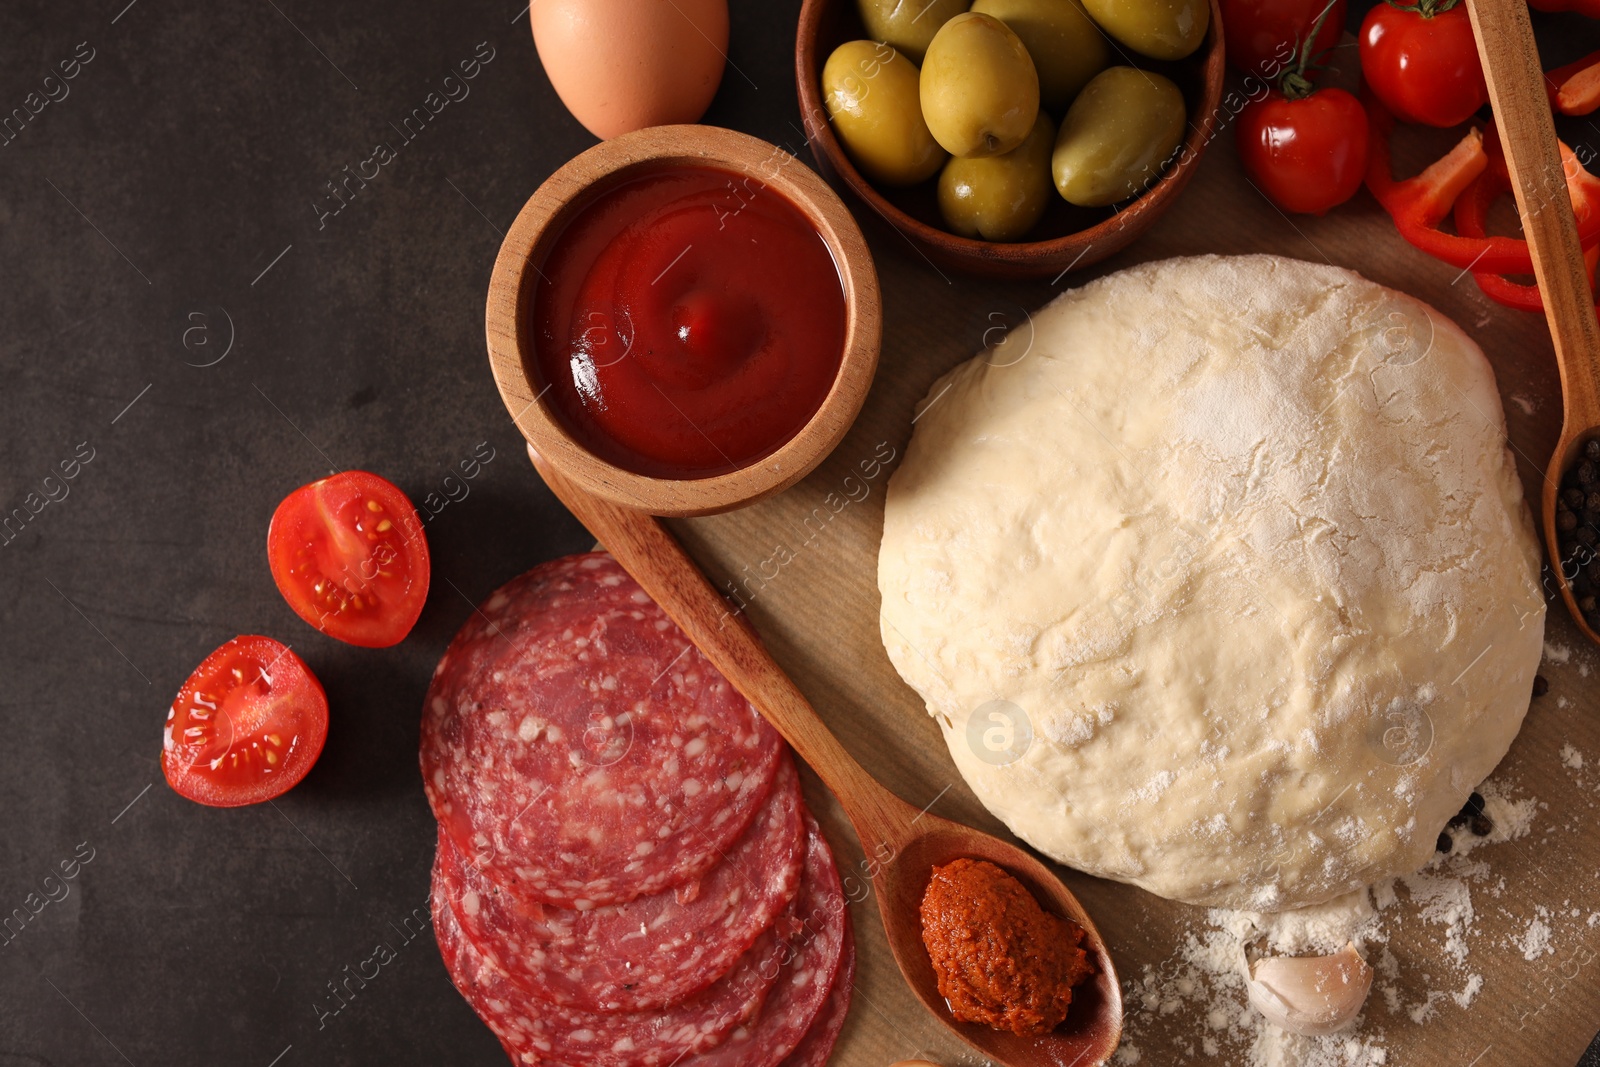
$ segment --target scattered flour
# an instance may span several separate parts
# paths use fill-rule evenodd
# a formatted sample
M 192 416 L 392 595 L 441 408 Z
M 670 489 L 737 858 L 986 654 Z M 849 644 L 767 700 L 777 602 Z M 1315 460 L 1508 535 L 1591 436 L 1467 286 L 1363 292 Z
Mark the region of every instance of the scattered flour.
M 1555 950 L 1552 941 L 1552 930 L 1548 923 L 1549 910 L 1539 905 L 1536 909 L 1536 918 L 1532 920 L 1522 937 L 1515 942 L 1515 946 L 1522 952 L 1524 960 L 1531 962 L 1536 961 L 1546 955 L 1553 954 Z
M 1206 914 L 1206 929 L 1190 931 L 1177 955 L 1159 968 L 1147 966 L 1139 979 L 1127 982 L 1128 1026 L 1132 1033 L 1142 1020 L 1182 1014 L 1203 1020 L 1205 1031 L 1185 1058 L 1214 1058 L 1230 1051 L 1221 1062 L 1233 1063 L 1232 1050 L 1247 1049 L 1249 1067 L 1381 1067 L 1388 1059 L 1379 1039 L 1350 1032 L 1315 1038 L 1300 1037 L 1275 1027 L 1248 1005 L 1246 990 L 1247 951 L 1266 950 L 1279 954 L 1318 954 L 1334 952 L 1353 941 L 1360 949 L 1379 945 L 1385 936 L 1370 892 L 1363 890 L 1315 907 L 1274 914 L 1211 908 Z M 1112 1062 L 1120 1067 L 1141 1063 L 1144 1055 L 1136 1042 L 1126 1042 Z
M 1162 1064 L 1207 1063 L 1232 1067 L 1384 1067 L 1389 1059 L 1381 1021 L 1418 1026 L 1453 1010 L 1469 1010 L 1485 987 L 1485 978 L 1468 967 L 1478 912 L 1473 900 L 1474 887 L 1498 899 L 1506 886 L 1485 861 L 1467 858 L 1477 847 L 1525 838 L 1531 831 L 1540 804 L 1533 798 L 1515 799 L 1491 781 L 1479 788 L 1494 831 L 1485 837 L 1456 832 L 1451 852 L 1439 855 L 1423 870 L 1314 907 L 1279 913 L 1211 909 L 1186 933 L 1176 954 L 1158 966 L 1146 965 L 1137 978 L 1125 978 L 1126 1039 L 1111 1063 L 1126 1067 L 1147 1062 L 1141 1043 L 1163 1048 Z M 1269 1023 L 1247 1003 L 1248 960 L 1255 953 L 1306 955 L 1333 953 L 1353 941 L 1375 971 L 1373 993 L 1357 1022 L 1337 1035 L 1301 1038 Z M 1443 961 L 1398 956 L 1389 946 L 1391 931 L 1416 921 L 1439 930 L 1422 940 L 1437 945 Z M 1541 906 L 1514 945 L 1530 963 L 1554 952 L 1553 912 Z M 1587 918 L 1589 926 L 1600 925 L 1600 911 Z
M 1452 998 L 1459 1007 L 1463 1009 L 1470 1007 L 1473 1001 L 1481 990 L 1483 985 L 1483 977 L 1478 974 L 1473 974 L 1468 977 L 1466 984 L 1462 990 L 1452 994 Z
M 1470 889 L 1466 880 L 1423 872 L 1398 879 L 1407 889 L 1411 901 L 1424 923 L 1444 926 L 1443 947 L 1445 954 L 1459 966 L 1464 965 L 1470 952 L 1467 938 L 1475 918 Z
M 1572 654 L 1572 649 L 1567 646 L 1554 644 L 1547 641 L 1544 645 L 1544 658 L 1552 663 L 1564 665 L 1570 661 Z
M 1570 769 L 1578 770 L 1584 767 L 1584 756 L 1572 745 L 1568 743 L 1563 745 L 1560 751 L 1560 758 L 1563 765 Z
M 1453 835 L 1453 846 L 1448 858 L 1465 857 L 1482 845 L 1497 844 L 1519 839 L 1530 833 L 1539 804 L 1536 798 L 1512 799 L 1499 787 L 1491 781 L 1483 784 L 1478 791 L 1485 801 L 1484 812 L 1493 824 L 1493 832 L 1484 838 L 1468 834 Z M 1437 859 L 1429 867 L 1437 866 L 1441 860 Z

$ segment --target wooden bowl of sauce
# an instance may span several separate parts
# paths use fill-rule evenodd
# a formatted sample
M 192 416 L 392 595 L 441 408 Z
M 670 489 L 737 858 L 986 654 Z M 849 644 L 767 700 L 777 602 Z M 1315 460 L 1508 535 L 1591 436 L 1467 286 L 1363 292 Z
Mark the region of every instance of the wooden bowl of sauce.
M 533 451 L 587 490 L 608 501 L 658 515 L 685 516 L 729 510 L 782 490 L 810 472 L 840 441 L 859 412 L 875 372 L 882 328 L 877 276 L 860 230 L 841 200 L 819 176 L 782 149 L 745 134 L 715 127 L 686 125 L 649 128 L 600 143 L 561 167 L 529 199 L 501 244 L 485 309 L 490 362 L 501 396 Z
M 1210 0 L 1210 22 L 1205 38 L 1194 55 L 1172 62 L 1154 60 L 1119 49 L 1113 62 L 1160 73 L 1172 79 L 1183 93 L 1187 117 L 1187 135 L 1157 179 L 1133 199 L 1103 208 L 1078 207 L 1052 194 L 1051 205 L 1023 242 L 995 242 L 960 236 L 947 230 L 937 202 L 937 176 L 912 187 L 894 188 L 876 186 L 856 168 L 833 131 L 821 90 L 821 70 L 834 49 L 847 41 L 871 39 L 858 16 L 856 0 L 803 0 L 797 31 L 796 83 L 805 134 L 821 171 L 837 184 L 843 184 L 936 265 L 975 274 L 1011 278 L 1049 278 L 1102 261 L 1140 237 L 1175 201 L 1192 176 L 1202 153 L 1235 109 L 1224 111 L 1225 51 L 1219 0 Z M 1058 124 L 1063 115 L 1050 115 Z

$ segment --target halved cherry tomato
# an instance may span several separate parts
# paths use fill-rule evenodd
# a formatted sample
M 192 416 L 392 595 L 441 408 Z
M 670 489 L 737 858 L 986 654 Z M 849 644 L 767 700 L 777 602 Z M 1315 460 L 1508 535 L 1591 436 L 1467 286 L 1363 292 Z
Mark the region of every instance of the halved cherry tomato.
M 1227 58 L 1242 73 L 1255 74 L 1274 82 L 1292 65 L 1321 14 L 1322 23 L 1309 47 L 1311 61 L 1321 60 L 1339 42 L 1345 23 L 1346 0 L 1221 0 Z
M 300 617 L 330 637 L 361 647 L 388 647 L 404 639 L 420 615 L 431 579 L 429 554 L 420 519 L 408 498 L 396 486 L 375 474 L 349 470 L 307 485 L 290 494 L 275 511 L 268 534 L 268 561 L 278 589 Z
M 1466 121 L 1488 101 L 1488 94 L 1466 5 L 1458 0 L 1417 0 L 1404 7 L 1381 1 L 1368 12 L 1360 29 L 1359 48 L 1362 71 L 1366 84 L 1391 113 L 1403 121 L 1447 128 Z
M 171 707 L 164 730 L 162 764 L 167 781 L 176 792 L 199 803 L 219 807 L 233 807 L 262 802 L 286 792 L 305 777 L 323 749 L 328 723 L 328 703 L 322 686 L 303 661 L 286 646 L 266 636 L 243 635 L 228 641 L 205 659 L 182 686 Z

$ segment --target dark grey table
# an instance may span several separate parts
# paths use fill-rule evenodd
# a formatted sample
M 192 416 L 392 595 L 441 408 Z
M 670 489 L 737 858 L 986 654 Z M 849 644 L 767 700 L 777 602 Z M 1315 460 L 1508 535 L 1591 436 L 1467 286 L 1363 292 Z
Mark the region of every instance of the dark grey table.
M 517 0 L 432 4 L 283 0 L 185 7 L 157 0 L 11 1 L 0 8 L 0 114 L 27 113 L 0 133 L 0 498 L 5 513 L 47 487 L 55 496 L 0 550 L 0 916 L 29 911 L 0 942 L 0 1065 L 503 1064 L 500 1048 L 451 988 L 424 921 L 434 828 L 415 764 L 420 703 L 433 664 L 476 600 L 533 563 L 587 547 L 591 540 L 535 479 L 491 384 L 482 344 L 482 300 L 500 234 L 540 179 L 593 141 L 564 111 L 542 75 Z M 282 495 L 334 468 L 368 468 L 441 505 L 426 525 L 433 556 L 433 592 L 413 636 L 393 650 L 355 650 L 312 632 L 276 594 L 263 553 L 267 521 Z M 325 682 L 333 710 L 326 752 L 305 782 L 277 803 L 223 812 L 185 802 L 166 787 L 157 760 L 166 706 L 192 667 L 224 639 L 254 631 L 290 642 Z M 797 0 L 735 4 L 730 68 L 707 120 L 796 145 L 791 59 Z M 382 141 L 396 153 L 366 184 L 345 181 Z M 431 92 L 454 97 L 421 127 L 399 128 Z M 445 478 L 483 446 L 495 456 L 471 482 Z M 92 455 L 65 487 L 42 480 L 73 455 Z M 478 76 L 452 89 L 442 79 L 476 55 Z M 76 856 L 76 878 L 45 881 Z

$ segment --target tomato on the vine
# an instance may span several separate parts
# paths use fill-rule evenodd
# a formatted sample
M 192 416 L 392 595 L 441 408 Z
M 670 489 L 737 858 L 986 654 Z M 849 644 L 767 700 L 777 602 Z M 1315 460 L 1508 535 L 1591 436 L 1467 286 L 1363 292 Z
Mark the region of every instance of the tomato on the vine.
M 1283 211 L 1320 215 L 1351 198 L 1364 180 L 1368 147 L 1368 127 L 1365 109 L 1352 94 L 1337 88 L 1319 89 L 1312 83 L 1322 38 L 1338 6 L 1330 0 L 1321 0 L 1322 5 L 1298 38 L 1271 89 L 1264 97 L 1251 100 L 1239 114 L 1235 132 L 1242 166 L 1258 189 Z
M 1321 27 L 1308 49 L 1313 60 L 1322 56 L 1339 43 L 1345 21 L 1346 0 L 1276 0 L 1221 0 L 1227 57 L 1242 73 L 1253 74 L 1275 81 L 1293 64 L 1301 45 L 1326 8 Z
M 1488 93 L 1467 8 L 1460 0 L 1417 0 L 1414 5 L 1401 7 L 1391 2 L 1378 2 L 1368 13 L 1361 27 L 1359 48 L 1364 81 L 1390 112 L 1403 121 L 1446 128 L 1465 122 L 1488 101 Z
M 304 486 L 288 496 L 274 512 L 268 534 L 268 563 L 280 592 L 300 617 L 330 637 L 361 647 L 387 647 L 402 641 L 419 617 L 430 583 L 430 559 L 422 524 L 412 503 L 398 487 L 376 475 L 361 471 L 346 471 Z
M 232 807 L 262 802 L 283 794 L 305 777 L 323 748 L 328 726 L 328 703 L 322 686 L 304 662 L 287 647 L 265 636 L 243 635 L 226 642 L 203 661 L 187 679 L 170 708 L 164 731 L 162 762 L 165 777 L 176 793 L 209 806 Z
M 1368 128 L 1366 112 L 1357 98 L 1339 88 L 1326 88 L 1294 99 L 1278 89 L 1244 107 L 1237 121 L 1238 148 L 1244 168 L 1263 193 L 1284 211 L 1320 215 L 1351 198 L 1362 184 L 1367 164 Z

